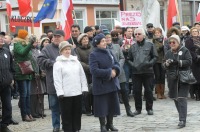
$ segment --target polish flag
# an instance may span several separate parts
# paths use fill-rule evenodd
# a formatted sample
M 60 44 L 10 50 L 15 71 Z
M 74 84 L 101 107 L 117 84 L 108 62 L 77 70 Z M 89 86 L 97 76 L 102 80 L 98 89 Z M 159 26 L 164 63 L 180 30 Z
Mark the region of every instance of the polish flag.
M 28 15 L 28 14 L 31 10 L 32 9 L 31 6 L 31 0 L 18 0 L 18 4 L 20 16 L 24 16 L 24 17 Z
M 169 0 L 168 11 L 167 23 L 167 27 L 168 29 L 171 28 L 173 23 L 176 22 L 177 11 L 176 0 Z
M 9 17 L 11 16 L 12 8 L 10 2 L 10 0 L 6 0 L 6 5 L 8 18 Z
M 65 35 L 65 40 L 69 39 L 71 36 L 71 26 L 72 26 L 74 22 L 73 23 L 72 10 L 74 9 L 73 7 L 72 0 L 62 0 L 62 4 L 61 19 L 61 24 L 63 31 L 64 29 Z
M 196 22 L 200 22 L 200 2 L 199 5 L 198 12 L 196 18 Z

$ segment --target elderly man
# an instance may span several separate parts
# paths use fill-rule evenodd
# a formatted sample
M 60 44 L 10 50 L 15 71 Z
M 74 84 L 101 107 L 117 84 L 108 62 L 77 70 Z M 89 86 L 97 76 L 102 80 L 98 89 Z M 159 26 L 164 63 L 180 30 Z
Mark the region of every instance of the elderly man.
M 59 47 L 60 42 L 64 41 L 64 37 L 65 35 L 63 31 L 61 30 L 55 30 L 53 35 L 53 39 L 52 43 L 43 48 L 40 55 L 38 56 L 38 60 L 37 60 L 40 67 L 44 70 L 46 70 L 46 76 L 47 88 L 47 92 L 49 95 L 49 99 L 50 107 L 52 114 L 52 120 L 53 128 L 53 132 L 59 132 L 60 128 L 60 112 L 58 98 L 56 94 L 56 91 L 54 86 L 53 77 L 53 66 L 57 57 L 58 55 L 59 57 L 59 50 L 58 45 Z
M 134 95 L 135 101 L 135 105 L 136 111 L 133 113 L 136 115 L 141 114 L 142 106 L 142 85 L 143 85 L 145 89 L 146 105 L 147 114 L 149 115 L 153 115 L 153 108 L 152 110 L 153 104 L 153 94 L 151 89 L 152 79 L 154 77 L 153 66 L 155 63 L 158 57 L 158 55 L 155 47 L 154 44 L 148 41 L 146 41 L 145 37 L 145 32 L 143 28 L 139 28 L 135 29 L 134 33 L 137 43 L 131 46 L 131 47 L 128 54 L 129 63 L 132 67 L 133 76 L 133 80 L 135 87 L 135 97 Z

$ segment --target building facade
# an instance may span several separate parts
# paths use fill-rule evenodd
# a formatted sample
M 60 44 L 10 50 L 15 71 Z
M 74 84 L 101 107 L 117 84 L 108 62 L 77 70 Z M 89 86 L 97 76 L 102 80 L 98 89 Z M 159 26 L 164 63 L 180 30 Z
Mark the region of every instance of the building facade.
M 119 1 L 123 1 L 124 6 L 123 4 L 124 9 L 129 11 L 132 10 L 141 10 L 142 6 L 141 4 L 143 0 L 72 0 L 74 7 L 74 14 L 73 12 L 74 23 L 80 25 L 81 29 L 82 32 L 84 28 L 84 27 L 88 25 L 90 26 L 99 25 L 106 25 L 110 30 L 113 29 L 114 25 L 114 19 L 119 20 Z M 178 0 L 179 4 L 179 9 L 181 24 L 184 25 L 193 25 L 199 6 L 200 0 Z M 56 23 L 60 21 L 61 4 L 62 0 L 58 0 L 58 4 L 56 13 L 53 19 L 45 19 L 40 22 L 40 27 L 35 27 L 34 30 L 34 34 L 41 35 L 42 33 L 46 33 L 49 29 L 53 29 L 52 30 L 56 29 Z M 0 2 L 0 31 L 3 31 L 8 32 L 8 25 L 9 25 L 6 13 L 6 9 L 5 0 L 4 3 Z M 160 4 L 160 22 L 163 28 L 166 29 L 167 25 L 167 16 L 168 0 L 158 0 Z M 33 6 L 34 16 L 36 16 L 38 11 L 39 11 L 43 4 L 44 0 L 33 0 Z M 10 0 L 13 11 L 12 15 L 19 15 L 17 0 Z M 16 27 L 16 32 L 21 28 L 27 29 L 31 34 L 31 27 L 25 27 L 22 25 Z M 27 16 L 31 17 L 31 13 Z

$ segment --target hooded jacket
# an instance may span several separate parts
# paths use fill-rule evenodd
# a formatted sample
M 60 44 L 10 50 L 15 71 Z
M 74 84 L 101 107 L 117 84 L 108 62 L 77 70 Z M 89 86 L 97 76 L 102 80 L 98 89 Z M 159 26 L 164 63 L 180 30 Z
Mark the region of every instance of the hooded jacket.
M 56 90 L 57 96 L 64 95 L 64 97 L 68 97 L 75 96 L 82 94 L 82 92 L 87 91 L 88 91 L 87 82 L 85 74 L 80 62 L 78 60 L 76 56 L 74 56 L 70 55 L 69 58 L 64 57 L 66 56 L 60 55 L 62 56 L 58 56 L 55 63 L 53 67 L 53 71 L 54 85 Z

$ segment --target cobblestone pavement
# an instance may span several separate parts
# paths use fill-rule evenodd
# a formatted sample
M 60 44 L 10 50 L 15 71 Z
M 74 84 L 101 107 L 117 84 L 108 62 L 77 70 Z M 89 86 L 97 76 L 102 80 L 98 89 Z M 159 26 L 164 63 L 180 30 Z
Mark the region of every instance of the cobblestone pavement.
M 159 100 L 154 101 L 154 115 L 147 115 L 147 113 L 145 109 L 145 103 L 143 100 L 143 107 L 142 114 L 138 115 L 134 117 L 127 117 L 126 114 L 125 109 L 123 104 L 120 105 L 121 111 L 121 115 L 114 118 L 114 123 L 115 127 L 119 129 L 119 132 L 200 132 L 200 101 L 196 101 L 191 99 L 188 100 L 188 114 L 186 127 L 182 129 L 178 129 L 177 126 L 178 122 L 178 115 L 174 104 L 172 100 L 168 98 L 167 99 Z M 13 110 L 13 118 L 18 121 L 19 121 L 19 125 L 10 125 L 9 128 L 15 132 L 51 132 L 52 130 L 51 119 L 51 113 L 48 107 L 47 97 L 45 97 L 45 113 L 48 116 L 43 119 L 37 119 L 37 121 L 31 122 L 23 122 L 20 117 L 20 114 L 19 109 L 17 105 L 18 100 L 12 100 Z M 82 117 L 82 127 L 81 132 L 99 132 L 100 130 L 99 119 L 92 116 L 88 116 L 84 115 Z M 132 111 L 134 111 L 134 100 L 132 97 L 130 100 L 130 104 L 132 107 Z

